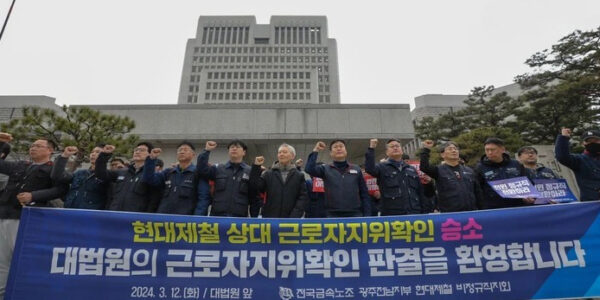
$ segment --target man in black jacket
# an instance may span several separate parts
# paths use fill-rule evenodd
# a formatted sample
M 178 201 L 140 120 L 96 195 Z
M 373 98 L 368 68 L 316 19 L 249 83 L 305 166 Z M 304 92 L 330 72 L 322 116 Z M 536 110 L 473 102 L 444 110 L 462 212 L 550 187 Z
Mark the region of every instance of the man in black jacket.
M 459 149 L 458 145 L 452 142 L 446 142 L 440 146 L 439 151 L 444 163 L 437 166 L 433 166 L 429 164 L 430 153 L 435 143 L 429 139 L 423 142 L 423 148 L 420 155 L 420 170 L 435 179 L 435 184 L 438 194 L 438 201 L 437 205 L 440 212 L 451 212 L 476 210 L 478 203 L 481 203 L 482 199 L 481 189 L 474 172 L 471 168 L 460 164 Z
M 259 192 L 266 192 L 266 201 L 263 206 L 262 211 L 262 216 L 268 218 L 299 218 L 303 216 L 305 208 L 308 202 L 307 189 L 304 174 L 296 168 L 293 163 L 296 153 L 293 147 L 284 143 L 279 147 L 277 156 L 278 160 L 272 168 L 266 171 L 261 174 L 264 157 L 260 156 L 256 158 L 250 174 L 250 184 Z
M 110 203 L 107 203 L 107 209 L 115 211 L 148 212 L 155 212 L 160 198 L 160 190 L 152 187 L 142 181 L 143 171 L 145 159 L 149 154 L 153 147 L 149 142 L 140 142 L 134 150 L 132 161 L 128 168 L 114 171 L 107 169 L 107 163 L 112 154 L 115 149 L 114 145 L 106 145 L 96 160 L 96 164 L 95 171 L 98 178 L 103 181 L 112 182 L 110 199 Z
M 56 184 L 50 178 L 52 166 L 50 158 L 56 146 L 52 141 L 45 139 L 38 139 L 30 146 L 29 153 L 31 161 L 21 161 L 11 162 L 0 159 L 0 173 L 10 176 L 5 190 L 0 194 L 0 299 L 3 298 L 11 260 L 16 238 L 22 207 L 27 206 L 36 206 L 45 207 L 49 201 L 63 196 L 68 188 L 64 185 Z M 11 141 L 13 137 L 9 134 L 0 132 L 0 146 Z
M 203 152 L 198 156 L 197 163 L 197 169 L 200 176 L 206 180 L 214 180 L 215 186 L 213 201 L 210 213 L 211 216 L 248 217 L 249 211 L 251 217 L 257 217 L 260 204 L 255 190 L 250 187 L 249 183 L 251 167 L 244 163 L 243 160 L 247 150 L 247 146 L 241 140 L 233 140 L 227 145 L 229 161 L 222 164 L 209 165 L 209 160 L 210 152 L 217 148 L 217 143 L 213 141 L 208 141 Z M 205 201 L 203 205 L 209 205 Z M 200 210 L 205 211 L 203 207 Z

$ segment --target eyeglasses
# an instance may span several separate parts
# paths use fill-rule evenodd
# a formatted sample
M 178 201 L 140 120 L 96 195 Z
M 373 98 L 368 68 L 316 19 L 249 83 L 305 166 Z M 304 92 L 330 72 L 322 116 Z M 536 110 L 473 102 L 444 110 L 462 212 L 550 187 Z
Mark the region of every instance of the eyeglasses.
M 148 149 L 143 147 L 138 147 L 134 149 L 134 152 L 148 152 Z

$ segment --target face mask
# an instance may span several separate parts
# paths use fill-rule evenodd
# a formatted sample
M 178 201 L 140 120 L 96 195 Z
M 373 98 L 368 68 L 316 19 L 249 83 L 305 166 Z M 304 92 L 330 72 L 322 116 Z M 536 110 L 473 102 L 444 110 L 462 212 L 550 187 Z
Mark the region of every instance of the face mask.
M 596 143 L 592 143 L 587 145 L 586 144 L 585 148 L 587 151 L 593 155 L 597 155 L 600 154 L 600 144 Z

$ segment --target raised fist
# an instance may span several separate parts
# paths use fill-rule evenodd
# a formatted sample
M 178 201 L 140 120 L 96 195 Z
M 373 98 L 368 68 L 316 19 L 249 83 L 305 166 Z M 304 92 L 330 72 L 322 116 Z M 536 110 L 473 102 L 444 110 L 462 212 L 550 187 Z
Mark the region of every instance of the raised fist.
M 162 149 L 160 148 L 154 148 L 151 150 L 150 157 L 151 159 L 155 159 L 162 153 Z
M 373 149 L 377 147 L 378 141 L 378 139 L 370 139 L 370 142 L 369 147 Z
M 570 137 L 572 133 L 571 130 L 572 129 L 566 128 L 562 128 L 561 133 L 562 135 L 566 137 Z
M 432 149 L 434 145 L 434 142 L 431 140 L 426 140 L 422 142 L 423 147 L 428 149 Z
M 0 132 L 0 142 L 4 142 L 7 143 L 11 141 L 12 141 L 13 138 L 11 134 L 2 132 Z
M 103 153 L 107 153 L 112 154 L 114 152 L 115 148 L 115 146 L 113 145 L 105 145 L 102 151 Z
M 62 157 L 67 158 L 68 158 L 73 155 L 77 153 L 78 151 L 77 147 L 75 146 L 68 146 L 63 150 Z
M 207 151 L 211 151 L 215 149 L 216 149 L 217 145 L 217 143 L 213 141 L 207 141 L 206 143 L 205 150 Z
M 259 156 L 255 158 L 254 164 L 257 165 L 262 166 L 264 163 L 264 158 L 263 156 Z
M 326 144 L 324 142 L 320 141 L 318 142 L 317 142 L 314 149 L 312 150 L 315 152 L 319 152 L 325 149 L 326 149 Z

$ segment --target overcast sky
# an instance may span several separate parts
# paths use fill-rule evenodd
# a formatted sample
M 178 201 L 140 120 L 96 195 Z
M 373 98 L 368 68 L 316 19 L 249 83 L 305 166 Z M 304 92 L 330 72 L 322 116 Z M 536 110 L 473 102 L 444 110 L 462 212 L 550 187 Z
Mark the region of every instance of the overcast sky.
M 424 94 L 467 94 L 472 87 L 482 85 L 502 86 L 511 83 L 514 76 L 529 71 L 524 61 L 535 52 L 548 48 L 563 36 L 577 29 L 590 30 L 600 26 L 600 1 L 531 1 L 525 0 L 483 1 L 332 1 L 316 0 L 292 1 L 278 0 L 200 1 L 106 0 L 102 1 L 84 0 L 18 0 L 3 38 L 0 42 L 0 95 L 45 95 L 56 98 L 60 104 L 175 104 L 177 100 L 186 41 L 194 37 L 199 15 L 255 15 L 259 24 L 267 24 L 271 15 L 325 15 L 328 19 L 330 37 L 337 39 L 339 59 L 341 103 L 412 103 L 414 97 Z M 3 23 L 11 0 L 0 0 L 0 19 Z

